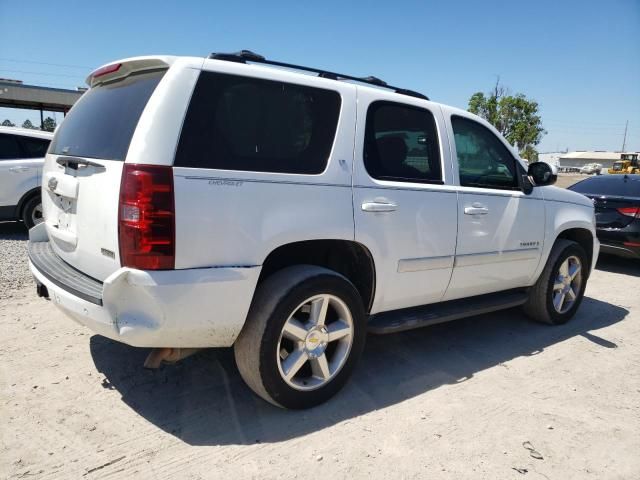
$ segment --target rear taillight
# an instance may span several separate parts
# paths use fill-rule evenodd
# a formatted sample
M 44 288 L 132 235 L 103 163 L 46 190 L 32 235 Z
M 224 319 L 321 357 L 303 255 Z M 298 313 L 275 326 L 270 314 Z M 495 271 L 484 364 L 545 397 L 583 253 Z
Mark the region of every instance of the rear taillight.
M 640 207 L 626 207 L 622 208 L 617 208 L 617 210 L 620 214 L 631 217 L 635 217 L 640 218 Z
M 119 208 L 119 237 L 120 257 L 122 266 L 146 270 L 158 270 L 173 269 L 175 265 L 175 219 L 173 177 L 172 167 L 166 166 L 127 164 L 125 162 L 121 182 Z

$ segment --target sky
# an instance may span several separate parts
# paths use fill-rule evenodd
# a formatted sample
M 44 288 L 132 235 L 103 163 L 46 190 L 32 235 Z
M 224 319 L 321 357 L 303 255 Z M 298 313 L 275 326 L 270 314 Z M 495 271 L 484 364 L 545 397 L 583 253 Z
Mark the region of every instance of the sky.
M 544 152 L 563 150 L 621 150 L 627 120 L 626 150 L 640 151 L 640 0 L 466 1 L 318 1 L 248 2 L 240 0 L 223 2 L 201 1 L 162 2 L 158 1 L 61 2 L 0 0 L 0 77 L 18 79 L 30 84 L 69 88 L 84 86 L 84 79 L 93 68 L 120 58 L 150 54 L 167 54 L 204 56 L 213 51 L 228 52 L 249 49 L 272 59 L 360 76 L 375 75 L 391 84 L 426 93 L 432 100 L 466 109 L 469 97 L 476 91 L 489 91 L 497 79 L 513 93 L 522 93 L 539 103 L 544 128 L 548 130 L 537 150 Z M 0 109 L 0 121 L 6 117 L 20 124 L 27 118 L 39 124 L 39 112 Z

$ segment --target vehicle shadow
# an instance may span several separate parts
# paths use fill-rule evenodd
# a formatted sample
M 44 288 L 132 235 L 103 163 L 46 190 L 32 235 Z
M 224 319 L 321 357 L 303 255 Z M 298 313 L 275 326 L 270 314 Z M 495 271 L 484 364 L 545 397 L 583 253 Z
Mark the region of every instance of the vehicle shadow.
M 566 325 L 554 327 L 532 323 L 517 309 L 479 316 L 422 329 L 386 336 L 369 336 L 363 357 L 351 380 L 339 394 L 327 403 L 307 411 L 288 411 L 272 406 L 252 393 L 240 377 L 234 362 L 232 349 L 208 349 L 175 365 L 166 365 L 156 371 L 143 370 L 142 365 L 149 350 L 130 347 L 97 335 L 90 338 L 90 351 L 97 369 L 105 376 L 103 387 L 117 390 L 126 404 L 151 423 L 191 445 L 253 444 L 259 442 L 277 442 L 305 435 L 359 415 L 395 404 L 443 385 L 459 383 L 469 379 L 479 372 L 518 357 L 538 354 L 549 346 L 579 335 L 604 348 L 616 348 L 615 344 L 589 332 L 614 324 L 624 319 L 628 310 L 591 298 L 585 298 L 578 315 Z
M 22 222 L 14 221 L 2 221 L 0 224 L 0 240 L 28 240 L 28 230 Z
M 596 265 L 596 269 L 612 273 L 635 276 L 640 276 L 640 260 L 637 259 L 625 258 L 601 253 L 598 258 L 598 261 Z

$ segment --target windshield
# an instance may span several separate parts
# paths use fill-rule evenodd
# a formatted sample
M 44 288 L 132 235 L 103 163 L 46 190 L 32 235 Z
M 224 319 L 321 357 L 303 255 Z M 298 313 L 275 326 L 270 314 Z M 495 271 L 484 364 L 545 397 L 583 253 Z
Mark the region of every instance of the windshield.
M 129 77 L 92 88 L 85 93 L 68 114 L 55 135 L 50 148 L 50 153 L 93 158 L 124 161 L 134 132 L 142 112 L 166 70 L 129 75 Z

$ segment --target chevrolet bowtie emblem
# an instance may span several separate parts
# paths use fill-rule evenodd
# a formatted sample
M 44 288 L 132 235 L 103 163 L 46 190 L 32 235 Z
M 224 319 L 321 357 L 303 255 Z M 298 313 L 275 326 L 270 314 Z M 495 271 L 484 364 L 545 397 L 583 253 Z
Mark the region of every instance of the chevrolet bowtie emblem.
M 49 179 L 48 183 L 48 187 L 51 191 L 55 191 L 56 187 L 57 189 L 58 182 L 56 178 L 54 177 L 53 177 Z

